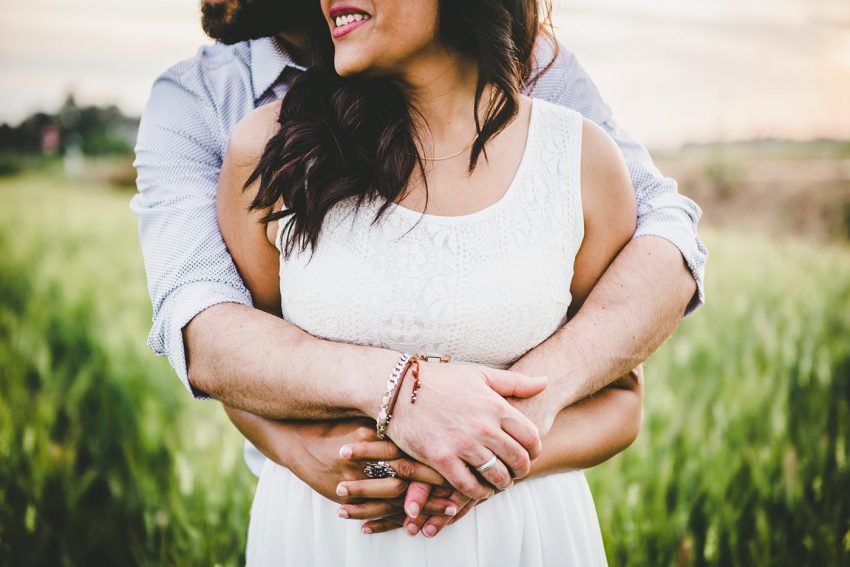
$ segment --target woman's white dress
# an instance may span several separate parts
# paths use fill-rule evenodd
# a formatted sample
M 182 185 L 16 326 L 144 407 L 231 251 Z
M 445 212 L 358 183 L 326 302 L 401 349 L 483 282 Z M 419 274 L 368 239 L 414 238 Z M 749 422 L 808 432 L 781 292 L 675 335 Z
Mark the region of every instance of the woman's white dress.
M 503 197 L 493 205 L 472 214 L 450 217 L 426 215 L 392 204 L 378 224 L 371 225 L 378 203 L 365 204 L 358 213 L 350 200 L 340 203 L 328 213 L 315 252 L 293 253 L 280 267 L 283 318 L 314 335 L 337 341 L 380 346 L 400 351 L 448 354 L 459 360 L 505 367 L 550 336 L 566 322 L 574 260 L 584 236 L 580 183 L 582 117 L 578 113 L 540 100 L 533 101 L 525 149 L 516 175 Z M 593 500 L 582 471 L 567 472 L 526 480 L 484 502 L 432 539 L 407 535 L 401 530 L 371 535 L 361 534 L 361 521 L 338 518 L 338 504 L 316 493 L 287 469 L 266 460 L 252 506 L 247 553 L 249 566 L 496 566 L 606 565 L 606 559 Z

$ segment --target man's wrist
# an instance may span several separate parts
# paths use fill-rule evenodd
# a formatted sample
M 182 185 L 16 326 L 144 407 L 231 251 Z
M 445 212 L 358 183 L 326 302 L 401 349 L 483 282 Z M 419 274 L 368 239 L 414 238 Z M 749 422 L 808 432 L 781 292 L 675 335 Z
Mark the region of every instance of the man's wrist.
M 394 366 L 402 354 L 388 349 L 369 348 L 363 349 L 356 368 L 363 369 L 363 380 L 354 391 L 354 405 L 365 417 L 376 419 L 381 409 L 382 399 L 386 389 L 386 382 L 392 371 Z
M 580 349 L 570 340 L 568 345 L 564 340 L 559 345 L 557 354 L 548 352 L 552 345 L 541 345 L 516 362 L 510 369 L 530 376 L 541 375 L 547 376 L 547 387 L 539 394 L 530 399 L 539 399 L 539 403 L 544 404 L 547 410 L 553 410 L 556 414 L 561 410 L 579 401 L 584 398 L 583 391 L 584 374 L 580 371 L 583 358 L 580 354 Z M 560 333 L 570 332 L 568 329 L 560 329 Z

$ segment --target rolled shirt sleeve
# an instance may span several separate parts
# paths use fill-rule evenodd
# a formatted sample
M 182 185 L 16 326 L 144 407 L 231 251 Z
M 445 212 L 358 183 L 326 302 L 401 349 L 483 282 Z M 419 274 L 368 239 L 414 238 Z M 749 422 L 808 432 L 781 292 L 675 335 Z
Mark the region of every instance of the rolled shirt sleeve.
M 153 309 L 153 323 L 148 342 L 151 349 L 159 355 L 166 355 L 185 386 L 197 398 L 207 397 L 189 384 L 182 330 L 194 316 L 212 305 L 227 302 L 251 305 L 251 299 L 226 248 L 219 230 L 215 207 L 217 180 L 227 139 L 214 109 L 199 87 L 203 84 L 185 75 L 194 71 L 191 65 L 177 65 L 156 81 L 141 120 L 136 148 L 137 192 L 131 202 L 131 208 L 139 220 L 139 233 Z
M 694 201 L 679 193 L 676 181 L 661 174 L 655 165 L 646 149 L 618 127 L 612 116 L 611 109 L 603 100 L 596 86 L 574 56 L 561 46 L 557 58 L 549 70 L 542 74 L 530 89 L 530 94 L 572 108 L 599 125 L 612 137 L 620 149 L 628 168 L 635 191 L 638 217 L 634 238 L 651 235 L 666 239 L 679 249 L 696 283 L 696 291 L 684 314 L 688 315 L 704 303 L 704 273 L 708 252 L 697 231 L 697 226 L 703 212 Z M 551 48 L 543 45 L 538 47 L 537 59 L 544 64 L 552 60 Z

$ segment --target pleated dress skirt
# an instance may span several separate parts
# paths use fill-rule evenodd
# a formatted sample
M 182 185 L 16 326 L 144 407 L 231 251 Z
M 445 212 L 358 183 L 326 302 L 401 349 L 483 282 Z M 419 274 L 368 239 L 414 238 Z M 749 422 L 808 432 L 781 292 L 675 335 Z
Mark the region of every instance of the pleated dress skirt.
M 338 518 L 339 505 L 316 492 L 287 469 L 266 459 L 253 502 L 248 537 L 247 562 L 250 567 L 310 567 L 374 567 L 382 565 L 397 567 L 497 567 L 602 566 L 607 565 L 600 529 L 593 500 L 584 475 L 581 471 L 554 474 L 521 482 L 480 504 L 456 523 L 446 527 L 434 538 L 426 538 L 420 534 L 412 537 L 400 529 L 385 533 L 368 535 L 361 533 L 362 521 Z

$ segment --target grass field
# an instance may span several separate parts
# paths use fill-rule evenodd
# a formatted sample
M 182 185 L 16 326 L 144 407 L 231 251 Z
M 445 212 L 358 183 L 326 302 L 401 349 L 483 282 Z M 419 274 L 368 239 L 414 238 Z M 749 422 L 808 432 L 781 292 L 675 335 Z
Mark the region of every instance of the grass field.
M 242 563 L 248 510 L 254 482 L 241 461 L 241 439 L 214 403 L 192 402 L 164 360 L 154 358 L 144 346 L 151 315 L 128 193 L 75 185 L 50 175 L 0 179 L 0 565 L 233 565 Z M 589 473 L 611 565 L 850 565 L 850 252 L 848 248 L 703 229 L 710 253 L 707 306 L 683 322 L 677 334 L 647 365 L 646 422 L 637 443 L 625 453 Z

